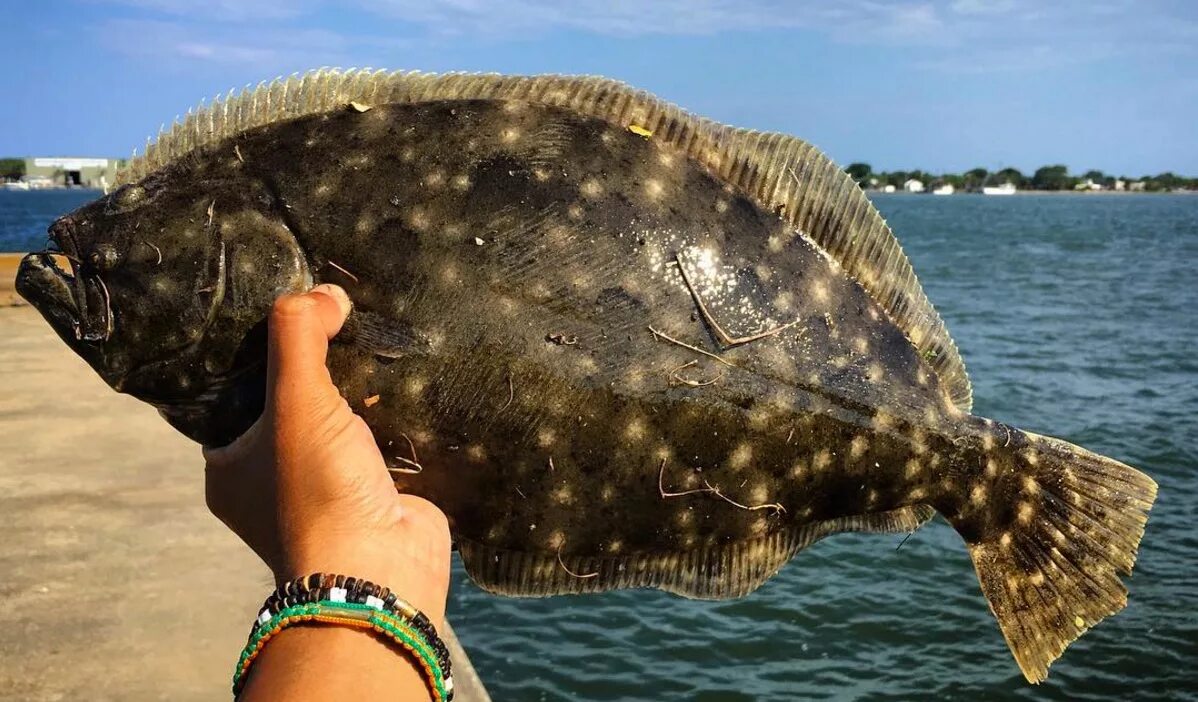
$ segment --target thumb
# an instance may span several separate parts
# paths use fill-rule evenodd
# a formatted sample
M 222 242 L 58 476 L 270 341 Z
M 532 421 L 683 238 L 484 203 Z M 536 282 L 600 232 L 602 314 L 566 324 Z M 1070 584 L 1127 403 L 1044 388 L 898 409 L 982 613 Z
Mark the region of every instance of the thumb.
M 275 301 L 268 322 L 267 402 L 274 407 L 311 405 L 337 393 L 325 364 L 329 340 L 339 332 L 353 305 L 342 288 L 332 285 L 319 285 L 306 294 L 282 296 Z

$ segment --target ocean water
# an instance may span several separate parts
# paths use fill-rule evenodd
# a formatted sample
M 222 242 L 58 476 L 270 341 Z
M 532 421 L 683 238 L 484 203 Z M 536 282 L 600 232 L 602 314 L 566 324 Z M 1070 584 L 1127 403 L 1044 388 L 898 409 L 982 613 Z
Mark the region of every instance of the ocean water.
M 1065 439 L 1139 467 L 1159 482 L 1159 495 L 1147 527 L 1125 610 L 1101 623 L 1069 648 L 1040 687 L 1025 684 L 988 610 L 961 539 L 939 517 L 898 548 L 899 535 L 837 535 L 808 548 L 754 594 L 737 601 L 697 602 L 649 590 L 538 599 L 504 599 L 482 593 L 456 567 L 449 614 L 495 700 L 1155 700 L 1198 698 L 1198 196 L 1021 196 L 1006 198 L 885 195 L 875 199 L 909 254 L 927 293 L 949 325 L 973 379 L 976 413 Z M 0 193 L 0 251 L 41 247 L 48 222 L 97 194 L 62 190 L 43 193 Z
M 100 196 L 101 191 L 86 189 L 56 189 L 35 191 L 18 191 L 0 190 L 0 252 L 17 252 L 43 249 L 47 243 L 47 228 L 54 219 Z

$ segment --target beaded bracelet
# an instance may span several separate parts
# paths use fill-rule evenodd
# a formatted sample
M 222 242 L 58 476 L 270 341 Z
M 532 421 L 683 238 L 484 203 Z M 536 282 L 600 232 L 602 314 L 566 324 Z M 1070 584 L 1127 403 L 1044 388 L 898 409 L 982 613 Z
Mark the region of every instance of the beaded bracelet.
M 388 589 L 360 579 L 338 575 L 316 573 L 306 577 L 283 583 L 265 601 L 255 621 L 234 673 L 233 690 L 236 696 L 244 685 L 248 671 L 261 650 L 274 635 L 288 626 L 305 622 L 319 622 L 372 630 L 406 651 L 424 672 L 435 701 L 446 702 L 453 699 L 453 682 L 448 650 L 427 617 Z

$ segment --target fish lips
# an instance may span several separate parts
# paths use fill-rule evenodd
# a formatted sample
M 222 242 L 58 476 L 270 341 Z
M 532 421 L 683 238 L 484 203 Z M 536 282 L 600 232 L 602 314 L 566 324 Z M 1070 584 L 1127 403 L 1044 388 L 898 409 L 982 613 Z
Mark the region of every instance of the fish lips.
M 102 283 L 83 280 L 66 272 L 55 262 L 53 253 L 41 252 L 25 255 L 19 266 L 15 283 L 17 293 L 37 309 L 61 338 L 111 383 L 116 378 L 109 378 L 103 359 L 103 351 L 98 342 L 109 337 L 111 316 L 106 308 L 102 313 L 103 319 L 96 319 L 96 315 L 88 315 L 85 311 L 89 305 L 85 302 L 82 310 L 79 301 L 79 296 L 100 298 Z

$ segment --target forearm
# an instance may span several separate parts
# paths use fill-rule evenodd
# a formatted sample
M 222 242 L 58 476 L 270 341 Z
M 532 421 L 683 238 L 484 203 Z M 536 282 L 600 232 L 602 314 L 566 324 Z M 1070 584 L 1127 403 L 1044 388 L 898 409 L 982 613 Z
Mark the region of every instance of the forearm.
M 331 699 L 424 700 L 431 699 L 425 679 L 409 655 L 379 638 L 373 632 L 322 624 L 289 627 L 280 632 L 262 649 L 249 674 L 246 686 L 238 699 L 243 702 L 327 700 Z

